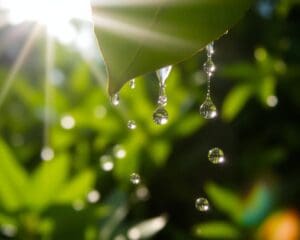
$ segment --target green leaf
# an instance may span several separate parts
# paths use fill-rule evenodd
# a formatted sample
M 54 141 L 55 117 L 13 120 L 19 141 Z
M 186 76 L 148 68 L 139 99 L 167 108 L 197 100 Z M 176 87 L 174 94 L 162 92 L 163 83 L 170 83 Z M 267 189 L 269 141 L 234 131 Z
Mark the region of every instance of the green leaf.
M 248 8 L 252 0 L 206 0 L 202 1 L 198 0 L 168 0 L 164 1 L 142 0 L 112 0 L 110 1 L 96 1 L 93 8 L 95 31 L 108 72 L 109 82 L 109 90 L 110 94 L 117 92 L 125 82 L 140 75 L 153 71 L 167 65 L 178 63 L 195 54 L 209 43 L 214 40 L 220 37 L 240 19 Z
M 253 92 L 252 87 L 249 85 L 238 85 L 230 91 L 230 92 L 226 97 L 224 101 L 223 107 L 222 116 L 224 119 L 230 121 L 236 117 L 245 105 L 251 96 Z
M 207 183 L 205 187 L 206 192 L 211 200 L 213 206 L 214 206 L 231 217 L 231 218 L 237 222 L 239 222 L 243 207 L 242 201 L 239 199 L 238 195 L 227 189 L 219 186 L 213 183 Z
M 59 191 L 63 185 L 69 172 L 69 167 L 70 161 L 68 156 L 64 155 L 60 155 L 54 159 L 50 162 L 43 162 L 35 172 L 32 179 L 31 186 L 31 191 L 29 201 L 29 205 L 32 209 L 37 211 L 41 211 L 48 207 L 55 202 L 56 197 Z
M 59 202 L 68 203 L 72 203 L 75 201 L 84 197 L 92 187 L 94 183 L 95 179 L 95 175 L 93 171 L 89 170 L 85 170 L 73 179 L 63 187 L 61 192 L 59 196 L 58 195 L 58 200 Z
M 132 227 L 128 230 L 128 235 L 130 236 L 135 234 L 133 233 L 139 233 L 140 239 L 148 239 L 152 237 L 160 231 L 166 226 L 168 219 L 166 215 L 162 215 L 157 217 L 145 220 L 139 223 Z
M 195 229 L 195 234 L 200 237 L 218 239 L 240 239 L 240 234 L 238 230 L 235 227 L 228 223 L 216 221 L 213 222 L 203 223 L 196 226 Z
M 26 197 L 27 186 L 28 182 L 28 176 L 24 170 L 16 160 L 8 146 L 0 138 L 0 202 L 4 209 L 9 211 L 13 211 L 17 210 L 21 208 L 24 202 L 24 198 Z

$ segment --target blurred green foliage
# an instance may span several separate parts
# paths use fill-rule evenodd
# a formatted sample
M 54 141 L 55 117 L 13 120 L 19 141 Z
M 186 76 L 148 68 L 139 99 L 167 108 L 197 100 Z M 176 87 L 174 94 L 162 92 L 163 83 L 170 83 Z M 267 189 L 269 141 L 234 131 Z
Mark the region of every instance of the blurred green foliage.
M 289 209 L 299 210 L 300 185 L 299 174 L 299 112 L 300 41 L 299 24 L 299 1 L 283 0 L 277 1 L 259 0 L 248 14 L 231 32 L 216 43 L 216 62 L 218 70 L 213 82 L 212 96 L 220 111 L 219 119 L 211 122 L 203 121 L 198 112 L 199 105 L 205 96 L 205 77 L 200 69 L 205 58 L 203 53 L 175 67 L 167 83 L 169 122 L 166 126 L 156 126 L 152 120 L 152 114 L 156 106 L 158 88 L 155 74 L 150 74 L 136 79 L 136 89 L 125 86 L 121 92 L 121 104 L 117 108 L 111 105 L 105 86 L 105 70 L 102 60 L 98 57 L 89 58 L 72 45 L 55 42 L 55 62 L 51 73 L 49 106 L 45 105 L 45 34 L 41 33 L 23 67 L 17 76 L 1 109 L 0 170 L 0 239 L 94 239 L 109 240 L 134 239 L 137 231 L 142 239 L 260 239 L 258 233 L 266 220 L 274 211 Z M 0 31 L 0 73 L 2 86 L 32 26 L 25 24 L 18 26 L 5 26 Z M 52 161 L 41 161 L 45 125 L 44 112 L 47 106 L 49 112 L 49 145 L 53 148 L 55 156 Z M 225 151 L 227 162 L 221 166 L 212 166 L 207 159 L 207 151 L 217 145 Z M 210 202 L 211 210 L 203 215 L 194 208 L 194 201 L 199 196 L 206 196 Z M 113 171 L 103 171 L 100 161 L 103 155 L 113 160 Z M 139 173 L 142 178 L 141 186 L 132 186 L 128 178 L 133 171 Z M 68 129 L 61 123 L 65 116 L 75 120 L 75 126 Z M 137 129 L 131 132 L 127 127 L 127 120 L 137 121 Z M 90 54 L 96 49 L 84 49 Z

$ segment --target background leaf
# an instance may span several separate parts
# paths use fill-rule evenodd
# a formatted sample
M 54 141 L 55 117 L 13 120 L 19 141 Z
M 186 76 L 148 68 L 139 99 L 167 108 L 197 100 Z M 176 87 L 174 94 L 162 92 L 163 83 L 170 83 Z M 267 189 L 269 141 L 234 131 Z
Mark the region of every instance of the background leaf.
M 209 239 L 240 239 L 240 234 L 238 230 L 232 225 L 228 223 L 224 222 L 218 222 L 217 221 L 213 222 L 203 223 L 196 226 L 195 230 L 195 234 L 200 237 L 203 237 Z
M 4 141 L 0 138 L 0 201 L 5 209 L 9 211 L 13 211 L 17 210 L 24 205 L 24 200 L 26 197 L 26 195 L 28 180 L 27 174 L 17 161 L 13 155 L 11 151 Z

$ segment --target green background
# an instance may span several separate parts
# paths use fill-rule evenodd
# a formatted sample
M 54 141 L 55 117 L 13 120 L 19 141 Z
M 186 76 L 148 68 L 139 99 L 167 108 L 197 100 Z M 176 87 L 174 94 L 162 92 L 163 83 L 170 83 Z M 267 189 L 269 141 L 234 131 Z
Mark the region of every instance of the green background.
M 212 97 L 219 110 L 219 119 L 205 122 L 198 113 L 199 106 L 205 96 L 205 76 L 201 69 L 205 58 L 204 52 L 175 66 L 167 82 L 169 122 L 166 126 L 156 126 L 152 120 L 152 114 L 156 106 L 158 88 L 155 74 L 149 74 L 136 79 L 136 90 L 131 90 L 126 84 L 120 93 L 121 103 L 117 108 L 111 105 L 106 88 L 104 64 L 94 51 L 88 50 L 92 55 L 87 62 L 73 45 L 66 45 L 56 41 L 54 46 L 55 54 L 54 69 L 51 73 L 49 117 L 49 140 L 56 157 L 50 162 L 41 161 L 40 153 L 43 146 L 44 112 L 45 108 L 45 35 L 40 34 L 22 69 L 18 74 L 0 110 L 0 239 L 85 239 L 118 240 L 127 239 L 128 230 L 135 226 L 144 234 L 148 231 L 151 239 L 175 240 L 180 239 L 255 239 L 276 240 L 270 236 L 291 218 L 295 224 L 295 232 L 300 232 L 298 211 L 300 192 L 299 164 L 300 104 L 299 92 L 300 62 L 300 12 L 299 1 L 285 0 L 276 1 L 260 0 L 255 3 L 245 17 L 226 35 L 215 43 L 217 72 L 212 81 Z M 2 90 L 11 67 L 32 27 L 32 23 L 16 26 L 5 26 L 0 29 L 0 81 Z M 207 151 L 214 146 L 222 147 L 226 156 L 226 163 L 220 166 L 212 165 L 207 159 Z M 146 221 L 143 229 L 136 224 L 158 216 L 168 216 L 167 224 L 160 232 Z M 195 199 L 201 196 L 208 197 L 212 209 L 206 213 L 199 213 L 194 206 Z M 102 155 L 110 155 L 114 162 L 114 169 L 110 172 L 103 171 L 98 161 Z M 69 130 L 62 128 L 60 121 L 64 115 L 71 115 L 76 121 L 75 127 Z M 102 194 L 98 203 L 89 203 L 85 196 L 94 188 Z M 131 172 L 138 172 L 142 178 L 141 186 L 133 186 L 129 180 Z M 130 118 L 137 122 L 137 128 L 134 132 L 127 129 L 127 122 Z M 278 216 L 271 232 L 266 230 L 272 216 Z M 117 158 L 116 153 L 121 149 L 127 152 L 125 158 Z M 77 23 L 76 26 L 80 32 L 86 26 Z M 278 101 L 277 106 L 271 107 L 275 95 Z M 289 236 L 285 234 L 286 240 L 298 240 Z

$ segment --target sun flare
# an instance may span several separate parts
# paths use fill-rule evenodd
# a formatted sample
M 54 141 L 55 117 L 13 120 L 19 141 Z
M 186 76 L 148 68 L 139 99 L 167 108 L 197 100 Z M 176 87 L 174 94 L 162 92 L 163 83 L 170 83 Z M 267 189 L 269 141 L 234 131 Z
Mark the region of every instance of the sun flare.
M 91 21 L 91 11 L 90 4 L 89 0 L 78 0 L 74 1 L 70 0 L 25 0 L 27 1 L 19 0 L 3 0 L 2 3 L 2 8 L 6 9 L 8 14 L 8 20 L 10 24 L 15 25 L 25 22 L 35 22 L 46 27 L 48 32 L 54 37 L 58 37 L 62 35 L 69 35 L 73 34 L 69 27 L 72 20 L 77 19 L 87 21 Z

